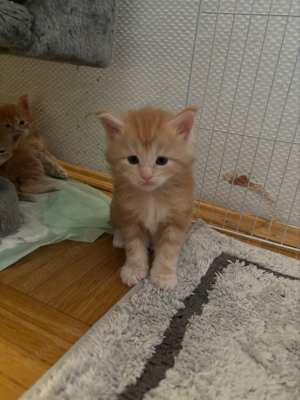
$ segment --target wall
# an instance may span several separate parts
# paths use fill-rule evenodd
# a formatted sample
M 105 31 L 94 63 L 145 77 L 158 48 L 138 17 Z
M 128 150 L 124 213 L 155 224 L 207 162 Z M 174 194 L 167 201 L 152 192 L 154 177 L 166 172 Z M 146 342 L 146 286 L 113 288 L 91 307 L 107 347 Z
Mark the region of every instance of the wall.
M 291 78 L 297 56 L 299 28 L 299 6 L 296 0 L 291 8 L 289 21 L 286 25 L 289 3 L 285 0 L 274 0 L 269 18 L 270 0 L 256 0 L 251 14 L 251 1 L 218 0 L 203 0 L 188 103 L 200 105 L 201 109 L 197 123 L 198 140 L 196 148 L 197 157 L 196 174 L 197 186 L 196 197 L 208 202 L 241 210 L 245 197 L 245 188 L 237 185 L 232 186 L 222 178 L 232 174 L 237 163 L 238 176 L 251 173 L 254 157 L 253 182 L 257 187 L 246 196 L 243 212 L 257 214 L 260 197 L 255 191 L 265 185 L 265 193 L 271 200 L 261 202 L 260 215 L 271 219 L 277 196 L 280 190 L 274 219 L 286 223 L 295 193 L 298 177 L 299 133 L 291 146 L 295 132 L 299 110 L 299 68 L 295 69 L 293 80 Z M 151 0 L 120 0 L 113 62 L 109 68 L 103 70 L 37 60 L 0 55 L 0 103 L 15 101 L 20 94 L 26 93 L 30 95 L 40 131 L 45 135 L 50 149 L 57 157 L 65 161 L 102 172 L 107 172 L 103 154 L 105 146 L 104 135 L 99 123 L 90 111 L 101 109 L 119 112 L 149 104 L 178 112 L 185 106 L 189 80 L 199 5 L 199 0 Z M 290 217 L 290 223 L 296 226 L 299 222 L 299 202 L 297 198 Z M 272 153 L 272 164 L 266 177 Z

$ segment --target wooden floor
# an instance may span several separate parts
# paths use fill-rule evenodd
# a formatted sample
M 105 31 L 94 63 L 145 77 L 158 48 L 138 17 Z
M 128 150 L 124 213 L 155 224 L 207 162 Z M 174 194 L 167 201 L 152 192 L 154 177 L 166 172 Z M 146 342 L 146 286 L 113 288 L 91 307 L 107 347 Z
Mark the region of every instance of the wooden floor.
M 129 288 L 122 284 L 119 277 L 119 270 L 125 260 L 124 251 L 112 247 L 112 236 L 104 234 L 92 244 L 67 241 L 42 247 L 0 272 L 0 400 L 15 400 L 30 387 L 97 321 L 120 299 L 128 292 Z M 299 259 L 299 254 L 293 250 L 277 248 L 269 244 L 260 243 L 247 238 L 236 238 L 243 241 Z M 289 240 L 296 242 L 299 238 L 299 230 L 290 232 Z M 205 212 L 205 207 L 201 217 L 209 221 L 211 208 Z M 282 234 L 281 230 L 276 231 L 276 224 L 271 234 L 277 238 Z M 249 219 L 246 215 L 242 227 L 249 230 Z M 235 215 L 228 214 L 229 222 L 234 225 L 230 218 L 236 219 Z M 108 195 L 112 195 L 108 187 L 103 187 Z M 216 217 L 223 211 L 216 209 Z M 262 223 L 259 229 L 265 229 Z
M 43 247 L 35 251 L 13 265 L 0 272 L 0 400 L 11 400 L 16 399 L 50 368 L 69 348 L 130 289 L 121 283 L 119 276 L 119 269 L 124 262 L 124 251 L 112 248 L 112 235 L 104 234 L 92 244 L 67 241 Z

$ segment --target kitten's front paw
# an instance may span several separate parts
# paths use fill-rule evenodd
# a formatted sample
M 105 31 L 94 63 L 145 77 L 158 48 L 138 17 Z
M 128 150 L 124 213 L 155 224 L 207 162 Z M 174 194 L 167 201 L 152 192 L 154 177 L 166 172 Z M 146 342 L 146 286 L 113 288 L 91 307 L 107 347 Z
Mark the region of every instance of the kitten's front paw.
M 63 188 L 65 185 L 65 183 L 60 181 L 53 181 L 53 182 L 50 186 L 49 184 L 51 192 L 52 190 L 54 191 L 63 189 Z
M 176 272 L 174 272 L 174 274 L 163 275 L 157 272 L 153 271 L 153 273 L 151 270 L 150 277 L 150 281 L 157 287 L 162 290 L 173 290 L 176 286 L 178 282 Z
M 133 267 L 127 266 L 127 263 L 122 267 L 120 275 L 122 282 L 130 287 L 131 287 L 135 285 L 139 282 L 147 277 L 148 273 L 148 267 Z
M 63 168 L 59 166 L 54 168 L 53 168 L 52 172 L 51 170 L 53 176 L 64 179 L 67 179 L 68 177 L 68 172 Z

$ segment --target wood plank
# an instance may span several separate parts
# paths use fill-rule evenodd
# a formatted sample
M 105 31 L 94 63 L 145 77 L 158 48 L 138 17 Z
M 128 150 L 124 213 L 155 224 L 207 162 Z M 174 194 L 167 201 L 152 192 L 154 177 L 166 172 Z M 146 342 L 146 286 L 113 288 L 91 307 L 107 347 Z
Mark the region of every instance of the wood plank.
M 27 295 L 23 294 L 16 290 L 0 283 L 0 307 L 12 312 L 22 318 L 48 331 L 49 332 L 61 337 L 74 344 L 90 327 L 90 326 L 63 313 Z
M 90 295 L 104 287 L 108 287 L 107 283 L 116 276 L 120 281 L 120 269 L 125 262 L 125 251 L 120 249 L 115 249 L 111 246 L 110 256 L 104 260 L 100 260 L 95 267 L 82 277 L 84 278 L 77 281 L 58 296 L 51 300 L 48 304 L 55 308 L 56 308 L 65 313 L 70 315 L 74 309 L 84 302 Z
M 14 381 L 0 374 L 0 399 L 3 400 L 15 400 L 19 398 L 24 392 L 26 389 L 21 386 Z
M 26 389 L 19 385 L 15 382 L 13 380 L 9 379 L 1 374 L 0 375 L 0 399 L 3 400 L 15 400 L 19 398 L 25 391 Z
M 44 329 L 36 325 L 1 307 L 0 308 L 0 336 L 5 339 L 11 342 L 50 364 L 55 363 L 72 345 L 72 343 L 58 336 L 48 332 Z M 20 336 L 20 332 L 22 332 L 21 338 Z
M 56 252 L 56 244 L 53 245 L 51 252 L 48 256 L 46 262 L 41 264 L 37 259 L 32 263 L 31 271 L 20 278 L 10 282 L 9 286 L 10 286 L 26 294 L 29 294 L 44 283 L 51 279 L 55 279 L 55 276 L 70 265 L 74 263 L 74 260 L 79 260 L 84 259 L 87 254 L 90 253 L 97 248 L 103 243 L 110 238 L 111 235 L 103 234 L 93 243 L 78 242 L 74 245 L 71 243 L 69 247 L 67 243 L 60 250 Z M 43 254 L 42 259 L 46 258 Z
M 27 389 L 41 377 L 51 366 L 51 364 L 34 355 L 8 340 L 0 336 L 0 352 L 1 356 L 0 369 L 0 373 L 4 376 L 14 381 L 25 389 Z M 22 337 L 20 336 L 20 342 Z
M 266 239 L 270 223 L 270 221 L 258 217 L 254 233 L 254 236 L 262 239 Z M 300 230 L 290 226 L 287 231 L 284 243 L 286 245 L 297 248 L 300 237 Z M 239 230 L 240 233 L 251 235 L 255 220 L 255 217 L 247 214 L 243 214 Z M 277 243 L 281 243 L 286 225 L 274 222 L 272 224 L 269 239 Z M 225 228 L 234 231 L 236 231 L 238 224 L 240 213 L 233 210 L 228 210 L 226 220 Z M 221 207 L 215 206 L 212 221 L 212 225 L 216 227 L 222 227 L 226 211 L 226 209 Z M 199 213 L 199 217 L 209 224 L 212 211 L 212 206 L 213 205 L 201 202 Z M 198 206 L 198 202 L 194 200 L 194 205 L 193 218 L 196 219 Z
M 94 187 L 105 190 L 112 193 L 113 185 L 111 176 L 85 168 L 66 163 L 67 162 L 60 161 L 61 166 L 63 166 L 68 172 L 69 178 L 75 180 L 82 182 Z
M 71 312 L 70 311 L 70 315 L 92 325 L 96 322 L 114 305 L 131 289 L 127 286 L 122 284 L 120 277 L 118 272 L 115 272 L 95 291 L 84 301 Z
M 106 239 L 105 241 L 98 240 L 98 246 L 91 248 L 81 257 L 75 261 L 74 260 L 63 269 L 42 284 L 37 286 L 34 290 L 30 291 L 30 295 L 44 303 L 48 303 L 53 299 L 69 287 L 75 282 L 81 279 L 86 274 L 99 264 L 105 265 L 106 260 L 114 250 L 110 241 Z
M 0 272 L 0 280 L 3 284 L 10 285 L 18 281 L 18 280 L 27 281 L 26 276 L 41 267 L 52 262 L 54 257 L 59 258 L 68 251 L 71 251 L 78 246 L 78 242 L 72 241 L 63 241 L 61 242 L 44 246 L 37 249 L 12 265 Z

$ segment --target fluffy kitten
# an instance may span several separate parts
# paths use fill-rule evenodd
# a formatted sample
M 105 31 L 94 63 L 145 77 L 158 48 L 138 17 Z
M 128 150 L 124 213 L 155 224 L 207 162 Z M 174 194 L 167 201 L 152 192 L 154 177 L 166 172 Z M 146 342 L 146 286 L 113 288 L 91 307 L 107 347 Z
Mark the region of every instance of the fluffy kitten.
M 47 192 L 55 190 L 59 190 L 64 186 L 63 182 L 44 177 L 44 168 L 40 161 L 37 157 L 31 145 L 22 136 L 23 134 L 17 131 L 10 134 L 5 133 L 0 129 L 0 176 L 5 177 L 15 184 L 16 189 L 21 191 L 21 192 L 34 194 Z M 18 197 L 21 199 L 26 200 L 23 195 Z
M 35 129 L 35 123 L 32 114 L 31 114 L 27 95 L 23 95 L 19 99 L 17 104 L 7 104 L 1 107 L 0 108 L 0 127 L 1 131 L 8 134 L 12 134 L 15 132 L 21 132 L 29 145 L 31 146 L 34 152 L 46 169 L 54 176 L 61 178 L 67 178 L 67 171 L 59 165 L 58 161 L 51 153 L 46 150 L 43 137 Z
M 131 287 L 147 276 L 149 271 L 147 248 L 152 247 L 155 251 L 155 257 L 150 274 L 150 281 L 161 289 L 167 290 L 175 287 L 177 283 L 176 267 L 180 250 L 187 232 L 191 224 L 190 220 L 193 207 L 194 182 L 192 168 L 195 159 L 193 153 L 194 132 L 193 127 L 197 108 L 191 107 L 176 115 L 149 107 L 118 116 L 106 111 L 95 112 L 105 128 L 108 147 L 106 153 L 106 157 L 111 169 L 114 182 L 114 195 L 111 207 L 111 224 L 115 227 L 114 242 L 115 247 L 125 247 L 127 259 L 121 270 L 121 281 Z

